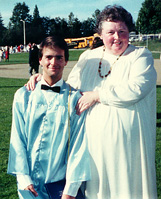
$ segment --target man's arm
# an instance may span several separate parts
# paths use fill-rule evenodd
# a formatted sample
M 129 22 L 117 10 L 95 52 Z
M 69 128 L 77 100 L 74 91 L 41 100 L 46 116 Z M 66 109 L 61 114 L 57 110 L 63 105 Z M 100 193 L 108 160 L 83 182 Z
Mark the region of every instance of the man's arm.
M 12 109 L 12 126 L 11 133 L 10 146 L 9 159 L 8 168 L 7 172 L 10 174 L 16 175 L 18 183 L 21 189 L 32 189 L 31 187 L 32 181 L 29 175 L 29 171 L 27 154 L 26 149 L 27 151 L 27 139 L 25 131 L 25 118 L 24 120 L 25 114 L 25 105 L 26 105 L 25 101 L 26 91 L 25 93 L 26 88 L 21 88 L 15 93 Z M 33 192 L 36 194 L 34 190 Z
M 32 192 L 34 196 L 38 196 L 38 194 L 34 188 L 33 183 L 30 176 L 28 175 L 16 175 L 17 177 L 17 181 L 19 185 L 19 188 L 23 190 L 28 190 Z
M 79 92 L 78 92 L 73 91 L 76 93 L 71 96 L 70 113 L 70 154 L 68 160 L 67 170 L 66 177 L 66 185 L 64 190 L 64 194 L 73 195 L 71 196 L 76 196 L 79 188 L 82 183 L 88 180 L 90 180 L 90 165 L 88 147 L 87 141 L 87 137 L 85 133 L 85 122 L 86 112 L 83 112 L 80 117 L 76 114 L 76 110 L 75 105 L 76 107 L 77 102 L 81 95 Z

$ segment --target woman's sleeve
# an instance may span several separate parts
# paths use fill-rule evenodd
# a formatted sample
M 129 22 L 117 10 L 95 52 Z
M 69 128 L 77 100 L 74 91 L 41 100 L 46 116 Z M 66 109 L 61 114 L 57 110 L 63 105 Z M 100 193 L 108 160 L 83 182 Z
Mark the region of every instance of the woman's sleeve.
M 88 50 L 84 52 L 80 55 L 80 56 L 78 61 L 73 68 L 68 77 L 67 82 L 69 85 L 76 89 L 79 89 L 80 85 L 81 81 L 80 83 L 80 78 L 81 72 L 85 66 L 86 64 L 89 50 Z
M 122 80 L 121 84 L 115 85 L 110 85 L 105 88 L 107 89 L 100 89 L 99 91 L 99 95 L 101 103 L 112 106 L 121 107 L 127 107 L 132 105 L 136 103 L 145 97 L 156 85 L 156 79 L 157 77 L 156 72 L 154 68 L 154 63 L 153 58 L 151 54 L 148 50 L 144 50 L 144 51 L 132 64 L 128 79 L 129 80 Z

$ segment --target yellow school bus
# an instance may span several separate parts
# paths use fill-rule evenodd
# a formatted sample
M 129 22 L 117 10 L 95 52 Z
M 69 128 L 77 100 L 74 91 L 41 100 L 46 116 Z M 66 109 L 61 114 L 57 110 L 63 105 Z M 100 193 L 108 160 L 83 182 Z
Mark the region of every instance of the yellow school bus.
M 72 47 L 77 48 L 82 48 L 91 47 L 91 46 L 93 42 L 94 36 L 90 36 L 88 37 L 74 38 L 68 38 L 64 40 L 67 42 L 68 46 L 72 48 Z

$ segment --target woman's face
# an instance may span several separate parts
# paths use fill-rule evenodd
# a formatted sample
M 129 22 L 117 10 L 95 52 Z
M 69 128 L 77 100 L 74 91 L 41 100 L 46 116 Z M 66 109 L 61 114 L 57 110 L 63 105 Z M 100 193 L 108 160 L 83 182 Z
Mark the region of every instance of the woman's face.
M 128 46 L 129 38 L 129 32 L 127 27 L 124 22 L 120 21 L 104 21 L 102 25 L 102 30 L 101 37 L 103 40 L 103 42 L 107 51 L 112 54 L 116 55 L 120 55 L 121 54 L 125 51 Z

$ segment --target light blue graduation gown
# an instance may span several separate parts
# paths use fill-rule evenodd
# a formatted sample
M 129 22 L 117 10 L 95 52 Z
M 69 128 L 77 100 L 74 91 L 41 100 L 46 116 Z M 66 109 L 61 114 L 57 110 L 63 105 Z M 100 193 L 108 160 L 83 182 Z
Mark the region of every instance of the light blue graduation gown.
M 90 179 L 89 156 L 88 152 L 86 135 L 84 132 L 84 126 L 85 112 L 80 117 L 76 113 L 75 107 L 78 99 L 80 98 L 81 94 L 72 88 L 72 91 L 70 99 L 70 150 L 71 148 L 70 156 L 68 160 L 68 167 L 67 164 L 68 138 L 69 137 L 68 130 L 68 104 L 69 86 L 64 81 L 59 95 L 57 92 L 49 104 L 48 105 L 41 89 L 41 83 L 39 82 L 34 91 L 28 91 L 25 86 L 21 88 L 15 93 L 13 105 L 13 114 L 10 147 L 8 169 L 8 173 L 15 175 L 20 174 L 25 175 L 29 175 L 31 178 L 37 191 L 45 198 L 47 198 L 45 189 L 44 188 L 44 183 L 52 182 L 60 180 L 66 177 L 68 184 L 76 182 L 82 182 Z

